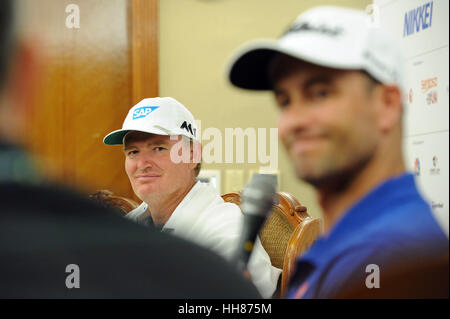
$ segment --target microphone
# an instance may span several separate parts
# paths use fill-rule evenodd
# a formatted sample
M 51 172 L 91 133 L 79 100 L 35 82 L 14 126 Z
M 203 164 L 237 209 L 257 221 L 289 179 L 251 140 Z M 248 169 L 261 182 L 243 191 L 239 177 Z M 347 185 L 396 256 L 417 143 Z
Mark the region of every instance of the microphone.
M 235 259 L 239 271 L 245 271 L 254 246 L 255 241 L 257 236 L 272 208 L 272 206 L 276 201 L 276 176 L 264 174 L 254 174 L 251 181 L 244 189 L 241 196 L 241 209 L 244 215 L 244 219 L 243 226 Z

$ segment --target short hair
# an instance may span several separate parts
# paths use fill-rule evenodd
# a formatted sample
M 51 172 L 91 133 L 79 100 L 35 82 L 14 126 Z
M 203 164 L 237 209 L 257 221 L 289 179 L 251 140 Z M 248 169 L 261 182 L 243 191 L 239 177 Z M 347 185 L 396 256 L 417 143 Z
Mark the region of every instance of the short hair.
M 1 0 L 0 3 L 0 91 L 5 87 L 6 81 L 10 63 L 12 51 L 13 51 L 14 39 L 14 7 L 12 0 Z
M 283 71 L 280 71 L 280 64 L 279 62 L 282 57 L 287 57 L 291 59 L 302 61 L 308 64 L 310 64 L 325 68 L 328 67 L 316 64 L 300 59 L 293 57 L 283 53 L 276 53 L 272 58 L 267 71 L 267 78 L 270 84 L 272 89 L 274 88 L 275 84 L 279 79 L 279 78 L 283 76 Z M 367 81 L 367 87 L 369 91 L 370 91 L 377 86 L 383 84 L 368 72 L 364 69 L 354 70 L 361 72 L 366 77 Z
M 379 85 L 382 85 L 382 82 L 378 80 L 365 70 L 361 70 L 362 73 L 367 77 L 369 89 L 373 89 L 375 87 Z

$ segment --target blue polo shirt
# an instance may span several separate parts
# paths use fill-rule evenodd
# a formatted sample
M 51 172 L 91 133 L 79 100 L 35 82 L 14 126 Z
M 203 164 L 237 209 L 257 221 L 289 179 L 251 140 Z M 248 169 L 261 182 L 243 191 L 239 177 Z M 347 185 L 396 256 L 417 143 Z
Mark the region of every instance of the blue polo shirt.
M 367 265 L 374 264 L 379 267 L 381 279 L 384 270 L 400 262 L 405 263 L 422 261 L 428 258 L 439 258 L 448 253 L 448 239 L 432 215 L 430 207 L 419 194 L 412 174 L 403 174 L 386 181 L 377 187 L 365 196 L 344 214 L 328 235 L 318 239 L 307 253 L 298 260 L 288 296 L 292 298 L 332 298 L 355 282 L 364 282 L 369 274 L 366 270 Z

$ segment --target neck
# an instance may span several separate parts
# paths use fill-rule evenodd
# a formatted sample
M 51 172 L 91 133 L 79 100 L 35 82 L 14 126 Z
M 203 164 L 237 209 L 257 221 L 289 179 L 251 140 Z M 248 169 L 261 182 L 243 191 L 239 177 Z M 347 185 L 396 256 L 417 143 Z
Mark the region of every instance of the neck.
M 169 219 L 175 210 L 181 202 L 190 191 L 197 181 L 194 179 L 185 187 L 165 196 L 158 195 L 157 197 L 145 201 L 148 205 L 148 209 L 150 212 L 153 222 L 157 226 L 163 226 Z
M 405 166 L 403 161 L 401 147 L 397 147 L 397 151 L 392 152 L 381 152 L 373 158 L 356 172 L 335 178 L 331 181 L 327 181 L 324 186 L 317 188 L 320 205 L 323 211 L 324 221 L 324 228 L 325 234 L 329 233 L 335 224 L 348 210 L 352 206 L 359 200 L 377 186 L 386 180 L 405 172 Z

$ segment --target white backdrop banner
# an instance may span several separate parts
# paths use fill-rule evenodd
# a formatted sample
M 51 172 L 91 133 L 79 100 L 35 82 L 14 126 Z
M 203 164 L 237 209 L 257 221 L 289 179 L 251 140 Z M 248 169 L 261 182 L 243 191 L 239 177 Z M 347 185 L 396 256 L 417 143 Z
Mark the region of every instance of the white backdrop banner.
M 372 12 L 374 20 L 384 27 L 390 29 L 400 42 L 404 50 L 405 59 L 406 89 L 404 100 L 405 113 L 404 118 L 404 150 L 407 167 L 414 172 L 419 187 L 423 195 L 429 202 L 437 219 L 448 236 L 449 232 L 449 46 L 449 0 L 374 0 Z

